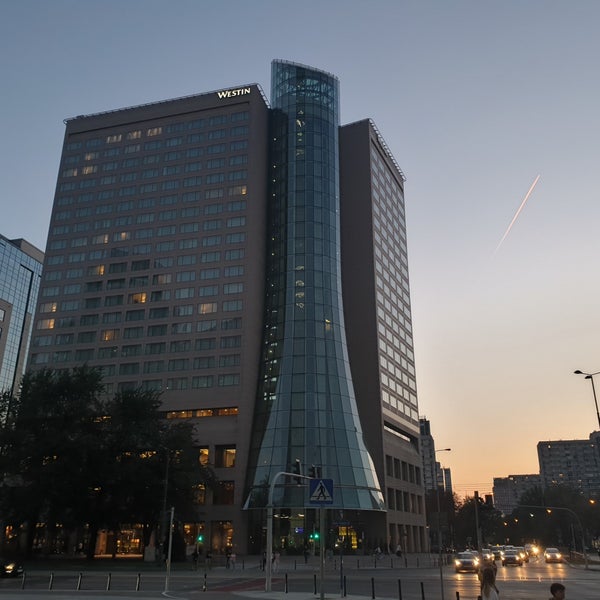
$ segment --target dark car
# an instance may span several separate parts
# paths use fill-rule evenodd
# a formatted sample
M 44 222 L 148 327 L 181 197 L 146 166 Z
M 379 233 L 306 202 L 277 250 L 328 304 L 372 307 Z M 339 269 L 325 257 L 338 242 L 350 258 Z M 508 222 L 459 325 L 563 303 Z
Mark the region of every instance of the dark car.
M 478 556 L 471 552 L 461 552 L 456 555 L 454 563 L 455 563 L 455 569 L 457 573 L 463 571 L 474 572 L 478 572 L 479 568 L 480 561 Z
M 10 559 L 0 558 L 0 577 L 15 577 L 23 575 L 24 570 L 22 565 L 16 561 Z
M 510 564 L 514 565 L 523 566 L 523 558 L 519 552 L 519 551 L 513 548 L 514 549 L 506 549 L 502 558 L 502 566 L 510 565 Z
M 556 548 L 547 548 L 544 553 L 544 559 L 546 563 L 560 563 L 565 562 L 562 553 Z

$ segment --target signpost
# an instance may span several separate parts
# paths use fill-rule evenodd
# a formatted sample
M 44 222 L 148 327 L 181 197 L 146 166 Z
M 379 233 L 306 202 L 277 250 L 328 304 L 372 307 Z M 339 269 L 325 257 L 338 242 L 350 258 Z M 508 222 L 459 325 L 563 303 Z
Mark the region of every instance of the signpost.
M 315 478 L 310 480 L 309 487 L 309 503 L 319 505 L 319 512 L 320 556 L 320 599 L 324 600 L 324 583 L 325 561 L 325 540 L 324 536 L 325 524 L 325 506 L 333 504 L 333 479 L 326 479 Z

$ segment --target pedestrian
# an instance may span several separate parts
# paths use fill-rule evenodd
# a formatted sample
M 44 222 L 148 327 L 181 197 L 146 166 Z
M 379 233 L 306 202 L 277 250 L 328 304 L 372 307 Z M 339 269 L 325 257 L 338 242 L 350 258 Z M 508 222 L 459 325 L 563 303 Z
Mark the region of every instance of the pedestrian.
M 193 569 L 197 571 L 198 565 L 199 553 L 197 548 L 197 546 L 194 550 L 192 554 L 193 564 Z
M 230 562 L 232 570 L 236 569 L 235 568 L 236 559 L 236 555 L 235 552 L 232 552 L 230 558 Z
M 209 548 L 206 552 L 205 559 L 205 564 L 209 570 L 210 568 L 211 570 L 212 560 L 212 552 Z
M 564 585 L 560 583 L 556 582 L 550 586 L 550 590 L 551 596 L 550 600 L 564 600 L 565 598 L 566 589 Z
M 273 572 L 276 573 L 278 572 L 279 566 L 280 554 L 278 550 L 276 550 L 273 554 L 272 560 Z
M 401 546 L 399 543 L 396 547 L 396 556 L 401 558 L 402 556 L 402 551 Z
M 231 558 L 232 551 L 230 547 L 227 547 L 226 550 L 225 555 L 226 553 L 226 568 L 228 569 L 230 568 Z
M 496 586 L 495 581 L 495 575 L 493 569 L 490 567 L 485 567 L 482 573 L 481 582 L 481 594 L 482 600 L 499 600 L 499 592 Z
M 267 558 L 266 551 L 263 551 L 261 561 L 261 570 L 263 571 L 265 570 Z

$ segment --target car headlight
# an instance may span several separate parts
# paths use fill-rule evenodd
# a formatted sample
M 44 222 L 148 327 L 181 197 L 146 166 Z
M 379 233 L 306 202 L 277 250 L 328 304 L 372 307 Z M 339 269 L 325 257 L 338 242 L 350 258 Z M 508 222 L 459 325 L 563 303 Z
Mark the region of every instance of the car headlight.
M 455 561 L 455 565 L 458 566 L 462 565 L 461 564 L 461 561 L 457 559 Z
M 9 563 L 5 564 L 4 569 L 7 574 L 8 574 L 12 573 L 15 569 L 16 568 L 16 564 L 13 562 L 14 563 Z

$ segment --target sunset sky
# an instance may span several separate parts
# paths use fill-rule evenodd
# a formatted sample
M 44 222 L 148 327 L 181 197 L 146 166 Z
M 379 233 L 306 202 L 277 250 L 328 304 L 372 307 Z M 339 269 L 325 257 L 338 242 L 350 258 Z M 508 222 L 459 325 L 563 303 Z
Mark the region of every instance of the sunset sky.
M 0 70 L 2 81 L 0 121 L 0 233 L 9 238 L 24 238 L 44 250 L 66 118 L 256 82 L 269 94 L 271 59 L 282 58 L 332 72 L 340 78 L 342 123 L 372 117 L 405 174 L 412 306 L 420 414 L 430 420 L 437 447 L 453 449 L 438 455 L 443 465 L 451 468 L 457 494 L 491 493 L 493 477 L 539 472 L 536 443 L 548 439 L 586 439 L 598 426 L 590 382 L 572 371 L 600 372 L 600 280 L 595 259 L 600 256 L 599 160 L 600 156 L 600 80 L 598 76 L 600 2 L 580 0 L 425 1 L 271 0 L 212 2 L 201 0 L 23 0 L 0 2 Z M 513 218 L 538 176 L 537 182 L 514 222 Z

